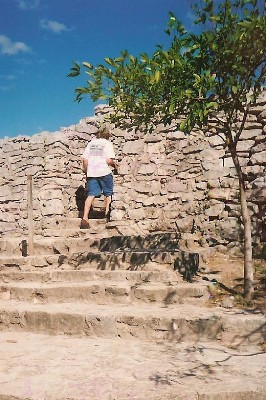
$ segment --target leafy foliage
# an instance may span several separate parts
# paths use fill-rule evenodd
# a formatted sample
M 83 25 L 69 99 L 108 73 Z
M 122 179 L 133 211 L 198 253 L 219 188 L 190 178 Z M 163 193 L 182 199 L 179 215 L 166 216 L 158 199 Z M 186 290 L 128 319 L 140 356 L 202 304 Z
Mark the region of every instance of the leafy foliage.
M 266 60 L 266 19 L 256 0 L 240 0 L 219 2 L 212 0 L 203 0 L 201 7 L 194 5 L 195 23 L 202 27 L 200 34 L 188 33 L 180 21 L 170 12 L 166 33 L 172 37 L 171 46 L 166 50 L 159 46 L 150 58 L 145 52 L 136 57 L 129 54 L 126 49 L 118 58 L 105 58 L 105 63 L 94 67 L 88 63 L 82 63 L 89 78 L 86 86 L 76 88 L 76 100 L 81 101 L 86 94 L 94 101 L 101 99 L 107 101 L 115 109 L 111 120 L 119 124 L 126 117 L 138 126 L 144 124 L 151 127 L 158 123 L 168 124 L 179 119 L 181 114 L 185 117 L 178 127 L 182 130 L 189 131 L 196 125 L 200 127 L 205 126 L 215 113 L 224 112 L 223 129 L 226 135 L 230 132 L 239 112 L 243 112 L 249 104 L 255 102 L 262 85 L 265 84 Z M 69 77 L 80 75 L 80 67 L 75 63 Z

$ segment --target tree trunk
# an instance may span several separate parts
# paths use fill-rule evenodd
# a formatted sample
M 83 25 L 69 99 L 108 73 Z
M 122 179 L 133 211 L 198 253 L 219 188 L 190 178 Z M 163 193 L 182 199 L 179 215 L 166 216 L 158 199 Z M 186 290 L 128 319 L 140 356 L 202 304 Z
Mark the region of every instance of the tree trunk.
M 253 298 L 254 290 L 253 267 L 252 256 L 252 244 L 251 221 L 247 203 L 247 197 L 244 179 L 242 171 L 235 148 L 231 153 L 234 164 L 237 172 L 239 183 L 240 197 L 241 213 L 244 230 L 244 295 L 245 299 L 250 300 Z

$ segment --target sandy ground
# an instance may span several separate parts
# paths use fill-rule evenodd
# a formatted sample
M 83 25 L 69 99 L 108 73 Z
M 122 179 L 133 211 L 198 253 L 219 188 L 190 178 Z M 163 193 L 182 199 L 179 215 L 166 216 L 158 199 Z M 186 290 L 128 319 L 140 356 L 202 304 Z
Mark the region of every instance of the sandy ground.
M 250 392 L 257 391 L 257 399 L 261 399 L 266 380 L 266 355 L 255 347 L 243 348 L 239 351 L 227 348 L 215 343 L 201 343 L 151 342 L 135 340 L 92 338 L 71 338 L 63 336 L 50 336 L 30 333 L 2 332 L 0 336 L 1 357 L 0 366 L 0 399 L 11 399 L 11 394 L 20 399 L 90 399 L 95 400 L 120 399 L 176 399 L 189 400 L 204 399 L 203 395 L 210 394 L 210 399 L 223 399 L 223 395 L 231 393 L 230 399 L 234 399 L 233 393 L 243 394 L 241 399 L 253 399 Z

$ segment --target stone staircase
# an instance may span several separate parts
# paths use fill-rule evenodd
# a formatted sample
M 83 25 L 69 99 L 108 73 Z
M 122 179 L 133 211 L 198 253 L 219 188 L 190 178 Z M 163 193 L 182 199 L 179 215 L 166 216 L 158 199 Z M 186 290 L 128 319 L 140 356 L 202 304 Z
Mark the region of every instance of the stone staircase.
M 265 339 L 265 319 L 263 315 L 238 309 L 212 308 L 208 303 L 209 291 L 207 282 L 201 279 L 199 265 L 203 258 L 204 250 L 201 255 L 180 245 L 180 240 L 174 232 L 149 235 L 145 237 L 112 235 L 112 230 L 101 220 L 93 220 L 91 229 L 84 231 L 78 229 L 79 219 L 58 221 L 56 230 L 51 220 L 50 228 L 36 231 L 34 247 L 36 253 L 31 256 L 22 255 L 22 238 L 1 237 L 0 242 L 0 336 L 1 346 L 0 369 L 0 400 L 88 400 L 156 399 L 209 400 L 265 400 L 265 355 L 261 347 Z M 185 281 L 183 277 L 189 278 L 190 282 Z

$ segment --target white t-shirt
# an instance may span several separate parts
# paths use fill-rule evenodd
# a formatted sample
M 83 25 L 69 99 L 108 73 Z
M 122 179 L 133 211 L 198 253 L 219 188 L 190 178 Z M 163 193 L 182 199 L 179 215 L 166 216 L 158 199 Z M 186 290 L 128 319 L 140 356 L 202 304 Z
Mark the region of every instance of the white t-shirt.
M 99 139 L 95 138 L 90 141 L 87 146 L 81 158 L 87 159 L 88 161 L 87 173 L 87 177 L 99 177 L 107 175 L 112 172 L 111 168 L 107 165 L 106 159 L 111 158 L 115 158 L 115 155 L 113 145 L 111 142 L 105 139 Z

